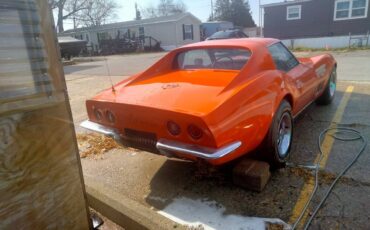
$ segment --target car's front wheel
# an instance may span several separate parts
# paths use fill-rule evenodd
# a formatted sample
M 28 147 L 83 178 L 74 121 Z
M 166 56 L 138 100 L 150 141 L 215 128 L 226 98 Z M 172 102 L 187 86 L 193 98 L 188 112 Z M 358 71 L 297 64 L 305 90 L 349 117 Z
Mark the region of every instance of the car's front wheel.
M 293 119 L 291 111 L 291 105 L 285 100 L 283 100 L 274 116 L 273 121 L 271 125 L 265 141 L 265 147 L 263 151 L 266 153 L 267 160 L 270 162 L 271 168 L 276 169 L 284 167 L 289 157 L 293 135 Z

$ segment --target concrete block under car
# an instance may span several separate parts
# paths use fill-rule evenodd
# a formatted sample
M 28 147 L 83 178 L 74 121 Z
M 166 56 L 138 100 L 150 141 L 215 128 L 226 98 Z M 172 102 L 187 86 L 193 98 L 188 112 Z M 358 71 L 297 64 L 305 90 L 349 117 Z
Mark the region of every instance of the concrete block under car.
M 233 181 L 235 184 L 250 190 L 261 192 L 266 185 L 271 175 L 270 172 L 270 167 L 268 163 L 261 161 L 250 159 L 244 159 L 236 165 L 233 170 Z

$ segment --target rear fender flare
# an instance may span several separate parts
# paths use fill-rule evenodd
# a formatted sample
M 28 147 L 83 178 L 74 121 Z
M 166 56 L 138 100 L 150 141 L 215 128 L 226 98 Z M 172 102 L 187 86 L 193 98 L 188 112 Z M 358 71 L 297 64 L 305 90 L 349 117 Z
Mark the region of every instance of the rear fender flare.
M 282 102 L 285 100 L 289 103 L 293 111 L 294 104 L 294 100 L 292 94 L 284 90 L 278 97 L 277 96 L 273 107 L 273 110 L 271 114 L 271 123 L 273 119 L 277 110 L 278 110 Z
M 277 91 L 277 92 L 276 96 L 272 99 L 273 101 L 271 104 L 269 113 L 270 115 L 266 121 L 268 125 L 258 131 L 259 135 L 259 138 L 262 138 L 261 141 L 265 138 L 273 121 L 275 114 L 279 108 L 283 100 L 287 100 L 293 109 L 294 104 L 294 100 L 293 96 L 289 91 L 287 88 L 287 85 L 283 76 L 276 76 L 275 79 L 274 87 Z
M 293 109 L 294 104 L 294 100 L 293 95 L 289 92 L 288 85 L 284 76 L 281 72 L 280 74 L 276 73 L 267 76 L 271 79 L 269 88 L 270 87 L 276 93 L 274 97 L 270 99 L 272 103 L 269 107 L 269 111 L 267 111 L 269 115 L 267 120 L 264 121 L 269 125 L 265 125 L 262 129 L 262 127 L 259 127 L 258 135 L 258 139 L 263 140 L 267 134 L 270 127 L 273 121 L 274 116 L 280 105 L 283 100 L 287 100 L 290 104 Z

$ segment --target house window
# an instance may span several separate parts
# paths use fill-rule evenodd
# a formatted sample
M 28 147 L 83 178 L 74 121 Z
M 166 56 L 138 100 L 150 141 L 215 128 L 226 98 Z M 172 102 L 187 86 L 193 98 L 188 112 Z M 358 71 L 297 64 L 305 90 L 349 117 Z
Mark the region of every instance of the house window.
M 139 37 L 142 38 L 145 36 L 145 32 L 144 27 L 139 27 Z
M 99 32 L 98 34 L 97 32 L 98 41 L 110 39 L 110 36 L 108 32 Z
M 367 13 L 369 0 L 336 0 L 335 5 L 334 20 L 343 20 L 361 18 L 365 18 L 367 17 Z
M 301 5 L 295 5 L 293 6 L 288 6 L 287 9 L 287 20 L 294 20 L 301 19 Z
M 183 25 L 183 40 L 187 40 L 188 39 L 193 40 L 193 25 Z

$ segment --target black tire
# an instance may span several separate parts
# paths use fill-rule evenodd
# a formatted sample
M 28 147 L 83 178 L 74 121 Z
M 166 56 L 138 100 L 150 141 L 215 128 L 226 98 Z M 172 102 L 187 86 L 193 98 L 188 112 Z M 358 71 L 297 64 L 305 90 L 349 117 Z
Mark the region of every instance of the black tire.
M 330 105 L 333 100 L 335 96 L 336 84 L 337 76 L 336 67 L 334 67 L 327 83 L 324 91 L 321 96 L 316 99 L 316 104 L 321 105 Z M 330 88 L 334 86 L 334 90 Z M 332 85 L 333 84 L 335 85 Z
M 285 100 L 283 100 L 280 105 L 276 113 L 275 114 L 264 143 L 263 151 L 266 159 L 270 164 L 271 169 L 273 170 L 285 167 L 286 163 L 289 158 L 290 154 L 291 145 L 293 137 L 293 118 L 291 112 L 291 105 Z M 280 139 L 281 135 L 280 134 L 282 124 L 283 118 L 285 122 L 286 120 L 290 128 L 290 135 L 288 143 L 285 138 L 289 138 L 283 135 L 284 139 Z M 279 148 L 279 141 L 282 142 L 287 143 L 287 147 L 283 147 Z M 287 150 L 281 153 L 282 149 L 286 149 Z

